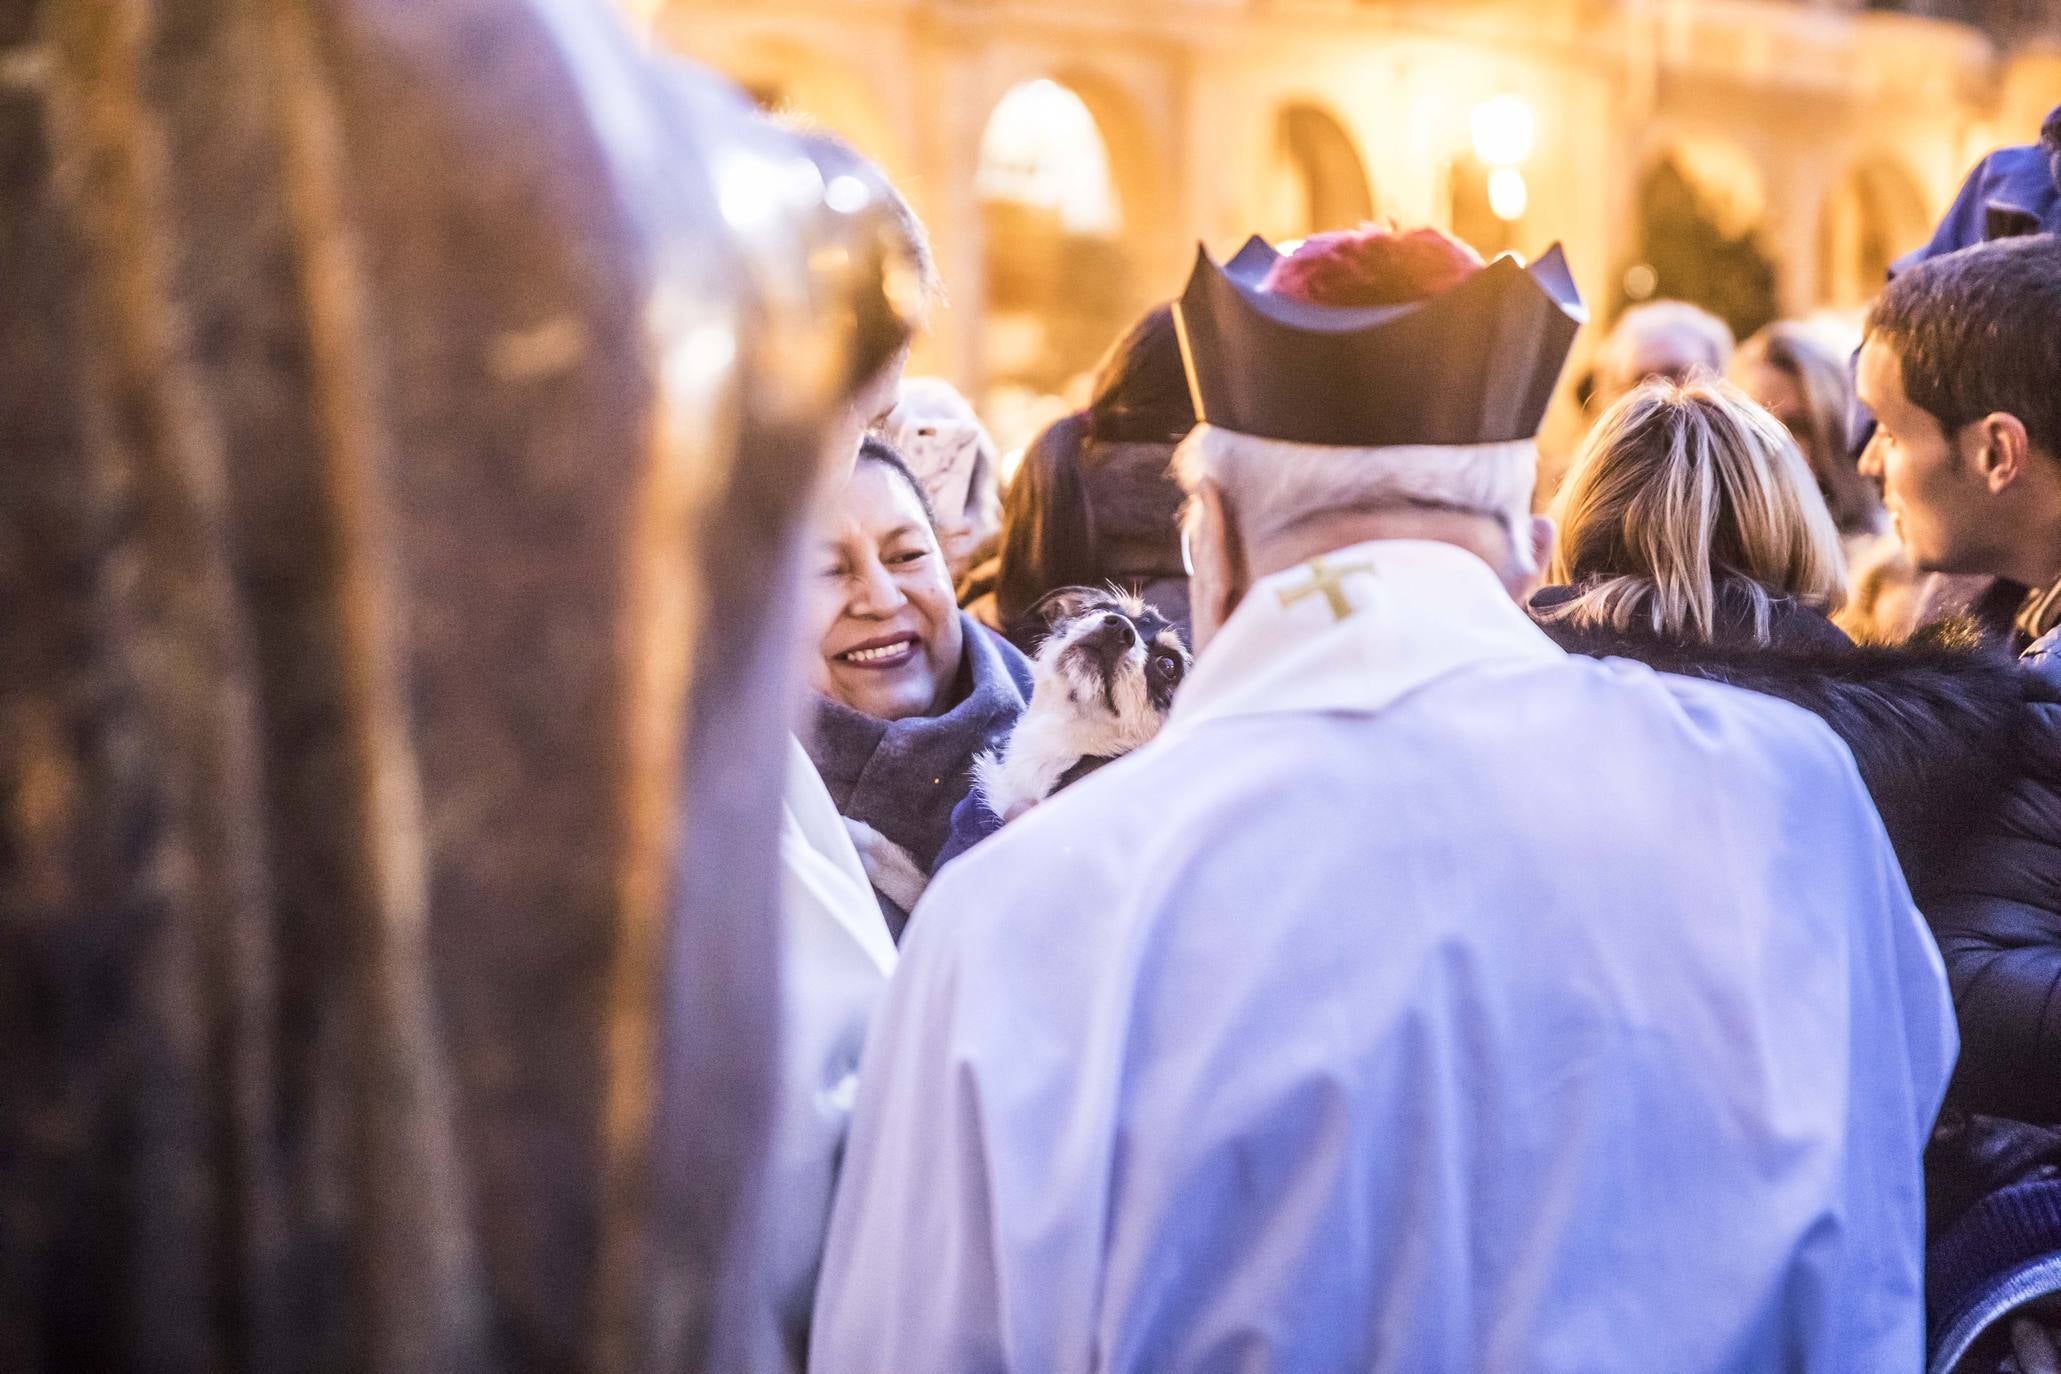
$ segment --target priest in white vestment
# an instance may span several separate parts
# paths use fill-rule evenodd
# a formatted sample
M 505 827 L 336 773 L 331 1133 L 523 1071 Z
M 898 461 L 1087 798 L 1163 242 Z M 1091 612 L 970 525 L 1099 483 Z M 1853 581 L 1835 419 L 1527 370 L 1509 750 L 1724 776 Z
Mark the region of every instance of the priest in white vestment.
M 867 1053 L 814 1316 L 810 1368 L 820 1374 L 1566 1371 L 1570 1374 L 1918 1370 L 1923 1358 L 1921 1156 L 1956 1050 L 1941 966 L 1849 755 L 1813 716 L 1768 698 L 1561 653 L 1514 600 L 1533 580 L 1530 442 L 1580 309 L 1559 262 L 1442 265 L 1438 242 L 1365 234 L 1313 241 L 1306 272 L 1256 242 L 1225 268 L 1203 258 L 1179 311 L 1202 428 L 1183 447 L 1200 658 L 1159 740 L 1043 804 L 943 871 L 927 894 Z

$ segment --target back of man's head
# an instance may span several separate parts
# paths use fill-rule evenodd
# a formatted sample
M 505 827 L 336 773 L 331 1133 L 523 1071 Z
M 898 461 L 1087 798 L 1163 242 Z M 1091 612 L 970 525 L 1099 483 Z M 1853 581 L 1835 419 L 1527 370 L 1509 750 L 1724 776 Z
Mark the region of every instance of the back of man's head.
M 1897 358 L 1904 394 L 1952 435 L 1971 422 L 1998 413 L 2014 416 L 2023 424 L 2031 447 L 2061 458 L 2061 236 L 2033 235 L 1986 243 L 1934 258 L 1901 273 L 1884 291 L 1868 317 L 1866 336 L 1885 345 Z

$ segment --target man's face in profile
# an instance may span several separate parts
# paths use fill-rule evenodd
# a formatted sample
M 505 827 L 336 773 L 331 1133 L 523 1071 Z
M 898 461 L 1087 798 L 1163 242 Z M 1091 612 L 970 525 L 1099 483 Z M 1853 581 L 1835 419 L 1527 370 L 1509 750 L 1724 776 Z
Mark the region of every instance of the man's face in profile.
M 1893 346 L 1878 335 L 1865 342 L 1856 372 L 1859 396 L 1876 418 L 1876 430 L 1860 459 L 1861 472 L 1879 483 L 1896 535 L 1917 567 L 1928 572 L 1979 573 L 1996 572 L 1988 529 L 1989 492 L 1976 465 L 1957 451 L 1956 441 L 1932 414 L 1913 402 L 1905 391 L 1900 360 Z

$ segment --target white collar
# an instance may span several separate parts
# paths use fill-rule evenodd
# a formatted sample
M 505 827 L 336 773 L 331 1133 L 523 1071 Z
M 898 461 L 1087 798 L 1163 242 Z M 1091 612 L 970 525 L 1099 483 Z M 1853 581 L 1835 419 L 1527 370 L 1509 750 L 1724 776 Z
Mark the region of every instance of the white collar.
M 1201 655 L 1172 709 L 1166 730 L 1172 734 L 1226 716 L 1289 712 L 1376 712 L 1417 687 L 1455 671 L 1496 661 L 1560 659 L 1566 655 L 1527 616 L 1482 559 L 1452 544 L 1416 540 L 1374 540 L 1332 552 L 1258 582 Z

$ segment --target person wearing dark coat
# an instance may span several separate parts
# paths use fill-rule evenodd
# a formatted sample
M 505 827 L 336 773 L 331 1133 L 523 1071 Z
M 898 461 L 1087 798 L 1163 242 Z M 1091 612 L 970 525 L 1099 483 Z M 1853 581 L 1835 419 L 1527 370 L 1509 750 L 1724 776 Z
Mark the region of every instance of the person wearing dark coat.
M 1028 653 L 1044 628 L 1030 610 L 1048 592 L 1064 586 L 1115 584 L 1133 592 L 1176 625 L 1185 642 L 1190 638 L 1187 578 L 1181 556 L 1178 520 L 1183 497 L 1169 470 L 1173 450 L 1197 422 L 1169 305 L 1151 310 L 1117 342 L 1099 365 L 1088 406 L 1049 425 L 1028 447 L 1005 496 L 1002 543 L 995 562 L 961 589 L 968 601 Z
M 1879 424 L 1862 459 L 1862 470 L 1880 481 L 1900 538 L 1920 570 L 1993 576 L 2037 590 L 2024 598 L 2006 642 L 2011 649 L 2040 648 L 2024 662 L 2028 678 L 2053 675 L 2052 636 L 2061 590 L 2061 336 L 2061 237 L 2041 235 L 1981 245 L 1927 261 L 1897 277 L 1869 314 L 1858 383 Z M 2024 742 L 2028 763 L 2044 770 L 2015 787 L 1997 824 L 1970 846 L 1958 889 L 1932 909 L 1964 1025 L 1962 1081 L 1993 1111 L 2032 1121 L 2061 1122 L 2061 713 L 2048 713 Z
M 953 809 L 970 789 L 973 758 L 1003 742 L 1028 703 L 1032 687 L 1030 664 L 1018 650 L 956 607 L 945 562 L 920 484 L 886 443 L 869 436 L 832 516 L 817 581 L 816 618 L 820 636 L 813 674 L 817 697 L 805 745 L 840 813 L 846 818 L 891 931 L 899 941 L 922 876 L 931 872 L 946 841 Z
M 1899 272 L 1869 313 L 1857 370 L 1859 393 L 1878 421 L 1859 466 L 1880 483 L 1901 542 L 1920 571 L 1995 579 L 1977 605 L 1990 616 L 1988 643 L 2002 657 L 2024 651 L 2017 674 L 2030 690 L 2053 690 L 2056 626 L 2061 623 L 2061 335 L 2061 236 L 2045 229 L 1932 256 Z M 1968 827 L 1954 866 L 1926 907 L 1945 959 L 1963 1036 L 1954 1100 L 1999 1122 L 2061 1123 L 2061 706 L 2042 702 L 2017 738 L 2018 770 L 2001 793 L 2001 805 Z M 1935 1276 L 1935 1344 L 1943 1366 L 2020 1303 L 2061 1293 L 2061 1211 L 2034 1207 L 2008 1172 L 1987 1168 L 1965 1217 L 1937 1229 L 1942 1268 Z M 1973 1365 L 1995 1369 L 1996 1361 L 1977 1348 Z

